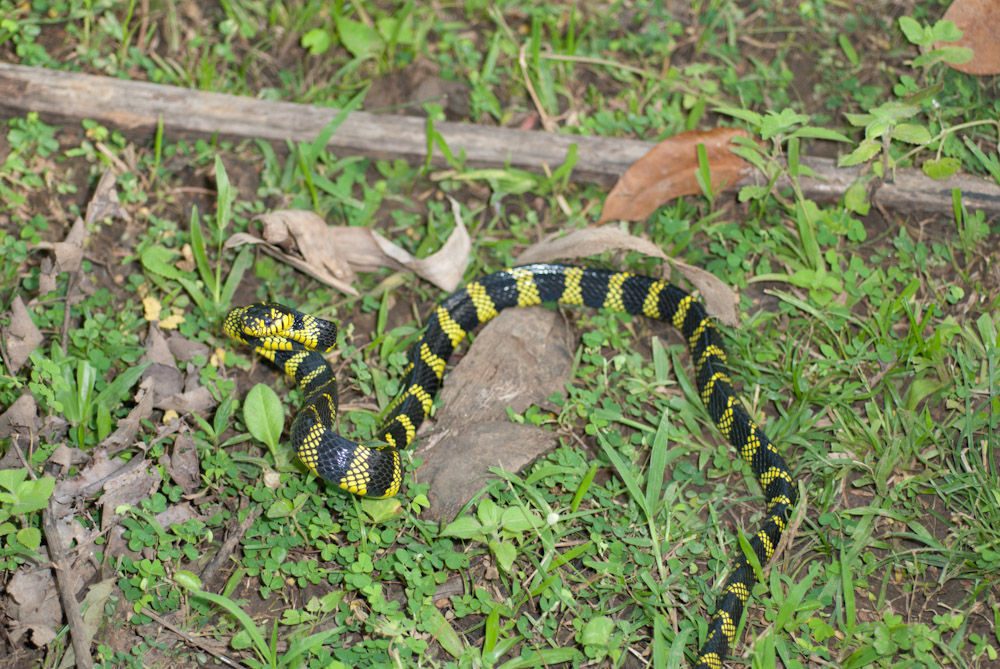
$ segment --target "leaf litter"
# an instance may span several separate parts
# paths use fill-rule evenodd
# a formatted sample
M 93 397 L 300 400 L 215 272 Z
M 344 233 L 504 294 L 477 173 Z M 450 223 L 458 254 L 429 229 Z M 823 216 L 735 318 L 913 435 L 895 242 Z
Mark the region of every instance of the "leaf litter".
M 703 184 L 699 183 L 700 169 L 697 146 L 704 145 L 711 177 L 712 192 L 731 188 L 752 170 L 752 166 L 730 150 L 732 140 L 737 137 L 749 137 L 749 133 L 739 128 L 721 127 L 706 131 L 685 131 L 665 139 L 629 167 L 607 196 L 599 223 L 615 220 L 637 221 L 646 219 L 659 207 L 669 201 L 683 195 L 694 195 L 702 192 Z
M 234 234 L 225 244 L 228 249 L 250 244 L 260 245 L 265 252 L 325 284 L 349 295 L 356 295 L 357 272 L 370 272 L 382 267 L 398 270 L 408 270 L 445 291 L 451 292 L 459 285 L 470 258 L 471 242 L 457 203 L 451 200 L 456 224 L 453 231 L 439 251 L 425 258 L 417 258 L 373 229 L 355 226 L 330 226 L 314 212 L 303 210 L 277 210 L 258 217 L 262 227 L 261 237 L 246 232 Z

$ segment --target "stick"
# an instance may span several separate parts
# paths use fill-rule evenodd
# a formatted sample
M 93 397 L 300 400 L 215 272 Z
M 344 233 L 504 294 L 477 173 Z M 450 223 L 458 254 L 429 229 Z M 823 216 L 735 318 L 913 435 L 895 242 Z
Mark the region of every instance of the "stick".
M 68 566 L 64 557 L 66 553 L 54 521 L 53 500 L 50 499 L 48 508 L 44 510 L 42 516 L 43 528 L 60 600 L 70 631 L 76 666 L 80 669 L 92 669 L 93 661 L 90 651 L 90 641 L 74 593 L 72 581 L 67 571 Z
M 144 138 L 152 136 L 160 119 L 170 137 L 219 135 L 236 139 L 259 138 L 271 141 L 312 141 L 339 112 L 333 108 L 262 100 L 149 83 L 0 63 L 0 112 L 14 116 L 35 110 L 48 120 L 76 122 L 85 117 Z M 479 126 L 452 122 L 436 122 L 434 126 L 455 156 L 465 154 L 466 164 L 475 167 L 514 167 L 542 174 L 566 162 L 571 146 L 576 144 L 578 157 L 572 176 L 573 180 L 611 186 L 626 169 L 654 146 L 653 142 Z M 327 145 L 336 154 L 401 159 L 420 164 L 427 158 L 427 123 L 423 118 L 351 112 Z M 951 188 L 961 188 L 966 207 L 1000 215 L 1000 185 L 969 175 L 957 175 L 945 180 L 932 180 L 913 168 L 897 170 L 894 181 L 883 184 L 874 194 L 873 203 L 886 209 L 946 213 L 952 212 Z M 860 174 L 860 167 L 837 168 L 833 159 L 803 157 L 800 162 L 817 172 L 818 178 L 800 178 L 800 185 L 806 197 L 822 201 L 837 201 Z M 436 164 L 445 164 L 440 156 L 433 157 Z

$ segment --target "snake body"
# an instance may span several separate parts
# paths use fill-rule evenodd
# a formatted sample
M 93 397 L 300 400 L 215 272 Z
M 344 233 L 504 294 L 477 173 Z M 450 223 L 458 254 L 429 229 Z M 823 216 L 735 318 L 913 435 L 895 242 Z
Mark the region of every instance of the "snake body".
M 690 347 L 700 397 L 716 427 L 749 465 L 765 494 L 766 516 L 749 542 L 761 566 L 772 557 L 797 497 L 788 466 L 761 429 L 740 405 L 729 378 L 720 333 L 701 304 L 685 291 L 669 283 L 629 273 L 554 264 L 534 264 L 497 272 L 472 281 L 440 303 L 429 317 L 423 337 L 412 347 L 403 388 L 392 402 L 377 436 L 387 445 L 372 449 L 336 434 L 337 397 L 335 376 L 322 355 L 336 344 L 336 327 L 332 323 L 271 303 L 233 309 L 224 320 L 225 332 L 283 369 L 302 387 L 305 399 L 291 426 L 291 439 L 307 468 L 346 491 L 359 495 L 382 497 L 398 494 L 403 478 L 400 451 L 414 440 L 417 428 L 430 412 L 450 355 L 468 334 L 506 308 L 552 302 L 639 314 L 675 325 Z M 742 551 L 738 551 L 708 626 L 707 635 L 694 665 L 700 669 L 718 669 L 735 639 L 737 627 L 755 579 L 753 568 Z

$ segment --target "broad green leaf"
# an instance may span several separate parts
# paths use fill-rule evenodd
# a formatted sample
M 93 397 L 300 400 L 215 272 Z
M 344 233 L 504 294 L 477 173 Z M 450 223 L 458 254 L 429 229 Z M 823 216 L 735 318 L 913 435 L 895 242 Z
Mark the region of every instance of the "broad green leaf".
M 607 646 L 609 638 L 614 630 L 615 623 L 613 619 L 604 615 L 591 618 L 584 626 L 580 636 L 580 641 L 585 645 Z
M 719 113 L 724 114 L 743 120 L 755 128 L 759 128 L 763 121 L 763 116 L 756 112 L 739 108 L 721 106 L 723 107 L 716 107 L 715 111 Z
M 251 435 L 268 446 L 272 453 L 276 451 L 284 425 L 284 419 L 283 408 L 279 398 L 272 388 L 264 384 L 257 384 L 247 394 L 243 408 L 244 420 Z
M 504 540 L 491 540 L 488 545 L 496 560 L 499 568 L 506 573 L 510 573 L 512 567 L 517 555 L 517 550 L 515 546 L 512 542 Z
M 18 531 L 16 535 L 18 542 L 27 549 L 33 551 L 39 548 L 41 540 L 41 533 L 37 528 L 31 527 L 27 527 Z
M 44 476 L 38 479 L 22 481 L 13 493 L 14 501 L 6 510 L 13 515 L 30 513 L 46 507 L 54 489 L 55 479 L 48 476 Z
M 433 604 L 428 601 L 421 608 L 421 620 L 424 631 L 431 635 L 433 639 L 437 641 L 446 652 L 457 658 L 463 654 L 465 647 L 460 638 L 441 612 Z
M 899 25 L 906 39 L 913 44 L 920 46 L 928 42 L 928 37 L 923 26 L 916 20 L 909 16 L 901 16 L 899 19 Z
M 852 140 L 841 133 L 831 129 L 819 127 L 806 126 L 797 129 L 789 135 L 789 138 L 802 138 L 823 139 L 832 141 L 849 142 Z
M 17 490 L 18 486 L 27 478 L 27 470 L 23 469 L 7 469 L 5 470 L 0 470 L 0 487 L 12 492 Z
M 398 516 L 402 508 L 400 501 L 397 497 L 387 497 L 389 498 L 375 499 L 366 498 L 361 500 L 361 508 L 373 523 L 382 523 Z
M 931 30 L 933 41 L 938 42 L 952 42 L 961 39 L 963 35 L 963 31 L 959 29 L 953 21 L 949 20 L 937 20 Z
M 187 570 L 179 570 L 174 575 L 174 580 L 183 587 L 188 590 L 201 590 L 203 586 L 198 576 L 192 572 Z
M 896 126 L 893 130 L 893 138 L 909 143 L 919 145 L 923 145 L 931 142 L 931 136 L 926 127 L 920 125 L 909 123 L 903 123 Z
M 870 204 L 867 200 L 867 191 L 863 183 L 857 182 L 849 187 L 845 193 L 844 198 L 844 204 L 847 209 L 862 216 L 867 214 L 870 208 Z
M 341 42 L 352 55 L 359 58 L 370 56 L 381 48 L 382 44 L 381 38 L 376 30 L 360 22 L 337 16 L 336 21 L 337 29 Z
M 924 162 L 921 167 L 923 172 L 929 177 L 935 179 L 945 179 L 956 173 L 962 165 L 958 159 L 952 157 L 942 156 L 944 157 L 930 159 Z
M 215 277 L 211 270 L 209 264 L 199 214 L 196 206 L 192 206 L 190 222 L 191 248 L 194 257 L 202 280 L 206 286 L 209 286 L 211 292 L 215 292 L 214 288 Z
M 138 380 L 146 369 L 152 362 L 147 361 L 128 368 L 113 379 L 96 397 L 96 402 L 100 405 L 111 408 L 120 402 Z
M 866 162 L 872 159 L 881 149 L 880 144 L 870 139 L 864 139 L 855 150 L 848 154 L 839 157 L 837 163 L 840 167 L 850 166 Z
M 141 262 L 145 269 L 164 277 L 171 279 L 175 279 L 184 276 L 184 273 L 177 269 L 173 264 L 174 260 L 179 254 L 175 251 L 162 246 L 151 246 L 142 251 L 140 258 Z
M 485 537 L 482 524 L 477 519 L 470 516 L 462 516 L 451 522 L 441 531 L 440 536 L 445 537 L 453 537 L 463 539 L 477 539 L 481 541 L 485 541 Z
M 501 525 L 505 531 L 517 533 L 539 528 L 543 527 L 546 524 L 544 519 L 536 513 L 517 507 L 508 507 L 503 510 L 501 521 Z
M 332 35 L 327 30 L 320 28 L 315 28 L 306 32 L 302 37 L 300 41 L 302 46 L 306 48 L 313 55 L 319 55 L 328 51 L 332 44 Z

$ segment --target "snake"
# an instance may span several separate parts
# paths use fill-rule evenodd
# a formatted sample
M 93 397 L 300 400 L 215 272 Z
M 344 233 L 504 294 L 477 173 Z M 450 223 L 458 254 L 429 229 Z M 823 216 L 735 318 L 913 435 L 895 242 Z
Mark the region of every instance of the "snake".
M 765 496 L 765 514 L 749 543 L 758 565 L 753 565 L 743 550 L 736 550 L 694 664 L 697 669 L 718 669 L 734 644 L 738 625 L 749 599 L 758 568 L 772 558 L 796 502 L 796 490 L 786 462 L 758 424 L 750 417 L 732 387 L 720 330 L 695 296 L 669 282 L 627 272 L 559 264 L 542 263 L 511 268 L 472 280 L 439 303 L 427 319 L 423 335 L 411 348 L 401 389 L 388 406 L 374 446 L 349 440 L 336 432 L 338 401 L 335 374 L 323 356 L 337 346 L 336 324 L 271 302 L 234 308 L 224 318 L 223 329 L 234 340 L 248 346 L 281 369 L 301 387 L 304 399 L 291 425 L 290 436 L 299 458 L 309 470 L 351 494 L 378 498 L 397 495 L 403 483 L 403 465 L 400 452 L 414 441 L 419 426 L 430 412 L 450 355 L 471 332 L 506 308 L 555 303 L 624 312 L 670 323 L 682 334 L 690 349 L 698 393 L 714 425 L 752 470 Z

